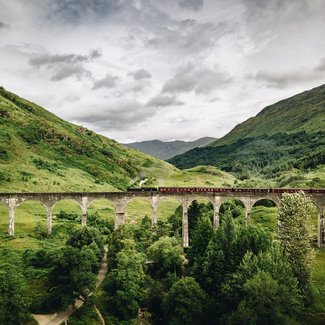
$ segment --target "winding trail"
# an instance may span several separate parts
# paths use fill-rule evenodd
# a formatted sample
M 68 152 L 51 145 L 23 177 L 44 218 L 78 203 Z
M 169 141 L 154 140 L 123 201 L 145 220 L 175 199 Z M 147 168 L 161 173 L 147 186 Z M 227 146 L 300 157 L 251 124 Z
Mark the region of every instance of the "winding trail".
M 80 299 L 76 299 L 73 305 L 71 305 L 64 311 L 52 314 L 33 314 L 33 318 L 37 321 L 39 325 L 59 325 L 66 321 L 70 316 L 84 304 L 84 301 Z M 101 283 L 104 279 L 106 275 L 108 270 L 107 255 L 108 249 L 108 245 L 105 245 L 104 248 L 105 252 L 103 257 L 101 261 L 96 283 L 96 290 Z M 96 306 L 96 311 L 101 319 L 102 323 L 105 325 L 104 319 L 102 317 L 99 311 Z M 94 293 L 90 293 L 91 296 Z

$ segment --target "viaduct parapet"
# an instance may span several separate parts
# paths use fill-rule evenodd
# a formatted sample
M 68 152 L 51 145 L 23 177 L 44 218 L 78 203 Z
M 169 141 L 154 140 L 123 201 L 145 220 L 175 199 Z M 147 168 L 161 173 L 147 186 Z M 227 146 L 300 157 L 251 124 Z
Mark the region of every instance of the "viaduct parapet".
M 104 199 L 111 201 L 115 208 L 115 229 L 125 223 L 125 208 L 130 201 L 135 198 L 139 198 L 147 200 L 150 204 L 152 208 L 152 224 L 157 224 L 157 209 L 159 204 L 166 199 L 174 199 L 178 201 L 182 207 L 183 212 L 182 223 L 182 231 L 183 247 L 189 247 L 188 208 L 193 200 L 202 199 L 210 201 L 213 206 L 214 212 L 214 217 L 213 222 L 216 229 L 219 225 L 219 210 L 221 205 L 229 199 L 236 199 L 241 201 L 245 207 L 247 223 L 250 221 L 251 210 L 255 203 L 262 199 L 267 199 L 273 201 L 278 207 L 281 196 L 281 193 L 261 193 L 257 191 L 247 190 L 244 189 L 239 192 L 197 192 L 189 193 L 177 192 L 173 193 L 149 191 L 115 192 L 83 192 L 51 193 L 0 193 L 0 202 L 4 203 L 9 209 L 9 227 L 8 231 L 9 235 L 14 235 L 15 217 L 15 209 L 23 202 L 32 200 L 41 202 L 45 207 L 47 211 L 47 229 L 48 235 L 51 235 L 52 229 L 52 214 L 54 206 L 59 202 L 67 199 L 76 201 L 81 206 L 82 216 L 82 225 L 87 225 L 87 209 L 95 200 Z M 318 246 L 324 248 L 325 246 L 324 230 L 325 226 L 324 218 L 325 202 L 325 193 L 307 193 L 318 209 Z

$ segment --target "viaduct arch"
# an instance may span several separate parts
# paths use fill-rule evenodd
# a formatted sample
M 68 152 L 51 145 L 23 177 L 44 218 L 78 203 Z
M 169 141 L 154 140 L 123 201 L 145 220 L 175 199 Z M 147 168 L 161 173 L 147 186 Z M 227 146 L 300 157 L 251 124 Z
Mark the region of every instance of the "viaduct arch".
M 183 211 L 182 222 L 182 230 L 183 246 L 188 248 L 189 244 L 188 213 L 188 206 L 194 200 L 202 199 L 210 201 L 213 205 L 214 213 L 213 224 L 216 229 L 219 225 L 219 211 L 221 204 L 230 199 L 235 199 L 239 200 L 244 204 L 247 222 L 249 222 L 252 207 L 258 201 L 262 199 L 267 199 L 273 201 L 278 207 L 281 196 L 281 193 L 261 193 L 258 191 L 241 189 L 240 191 L 230 192 L 157 192 L 153 191 L 111 192 L 79 192 L 57 193 L 0 193 L 0 202 L 4 203 L 9 209 L 9 227 L 8 231 L 9 235 L 14 235 L 15 215 L 15 208 L 24 201 L 32 200 L 39 201 L 46 207 L 47 213 L 47 231 L 50 236 L 52 229 L 52 218 L 53 208 L 55 204 L 62 200 L 74 200 L 81 206 L 82 214 L 82 225 L 85 226 L 87 222 L 87 210 L 89 206 L 94 200 L 103 199 L 111 201 L 115 208 L 115 219 L 114 221 L 115 229 L 125 223 L 125 208 L 130 201 L 135 198 L 139 198 L 146 199 L 152 205 L 152 224 L 157 224 L 157 210 L 159 203 L 168 198 L 176 200 L 180 202 Z M 325 223 L 324 219 L 325 201 L 325 193 L 316 192 L 308 194 L 318 208 L 318 246 L 324 248 L 325 246 Z

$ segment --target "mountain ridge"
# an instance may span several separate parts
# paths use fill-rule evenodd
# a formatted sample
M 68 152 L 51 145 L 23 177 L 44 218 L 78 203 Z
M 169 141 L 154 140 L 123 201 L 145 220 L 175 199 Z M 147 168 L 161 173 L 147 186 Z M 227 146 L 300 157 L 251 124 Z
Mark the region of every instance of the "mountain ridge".
M 162 141 L 157 139 L 153 140 L 142 141 L 129 143 L 125 143 L 124 145 L 130 148 L 135 149 L 153 156 L 162 160 L 166 160 L 175 156 L 176 155 L 181 154 L 185 152 L 194 148 L 203 146 L 207 145 L 216 140 L 216 138 L 212 137 L 203 137 L 193 141 L 184 141 L 180 140 L 168 141 Z

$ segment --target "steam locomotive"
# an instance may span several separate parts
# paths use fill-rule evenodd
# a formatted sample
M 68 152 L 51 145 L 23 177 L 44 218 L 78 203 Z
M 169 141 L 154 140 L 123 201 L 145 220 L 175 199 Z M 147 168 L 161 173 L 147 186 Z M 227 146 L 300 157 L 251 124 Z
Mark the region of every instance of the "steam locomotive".
M 325 189 L 317 188 L 311 189 L 313 188 L 221 188 L 199 187 L 150 187 L 132 188 L 131 187 L 127 188 L 127 192 L 147 192 L 170 193 L 200 193 L 204 192 L 213 193 L 223 193 L 236 192 L 238 193 L 243 192 L 248 193 L 246 192 L 263 193 L 295 193 L 301 191 L 308 193 L 325 193 Z

